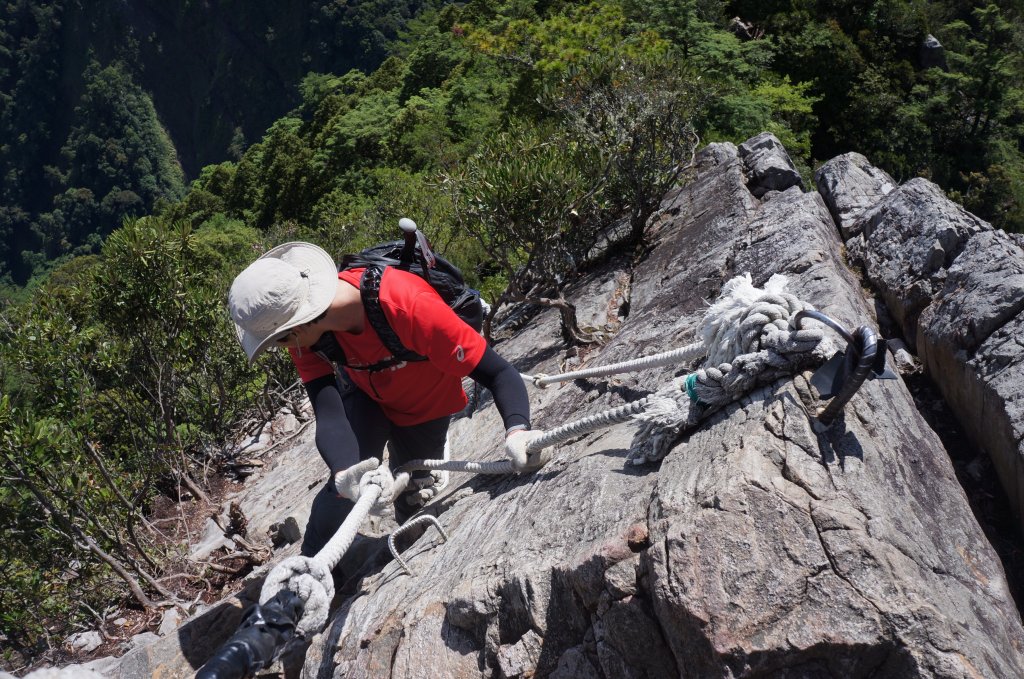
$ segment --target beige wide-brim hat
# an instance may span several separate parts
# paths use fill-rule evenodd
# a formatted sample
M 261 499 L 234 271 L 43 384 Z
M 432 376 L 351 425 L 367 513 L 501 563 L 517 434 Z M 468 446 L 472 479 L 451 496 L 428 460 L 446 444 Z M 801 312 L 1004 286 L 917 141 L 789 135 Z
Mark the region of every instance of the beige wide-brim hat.
M 290 242 L 269 250 L 236 277 L 229 292 L 228 304 L 240 343 L 251 362 L 288 331 L 312 320 L 328 309 L 335 296 L 338 280 L 338 271 L 332 258 L 320 247 L 305 242 Z

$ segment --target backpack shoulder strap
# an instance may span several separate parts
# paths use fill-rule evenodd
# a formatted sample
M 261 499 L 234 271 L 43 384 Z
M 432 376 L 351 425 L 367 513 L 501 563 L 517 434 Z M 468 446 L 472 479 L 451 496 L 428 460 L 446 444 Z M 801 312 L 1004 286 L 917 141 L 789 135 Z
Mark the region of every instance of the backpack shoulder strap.
M 372 265 L 366 267 L 360 281 L 360 294 L 368 320 L 387 350 L 392 354 L 392 358 L 371 366 L 369 370 L 381 370 L 406 361 L 423 361 L 425 357 L 405 347 L 386 319 L 380 300 L 380 288 L 384 267 Z

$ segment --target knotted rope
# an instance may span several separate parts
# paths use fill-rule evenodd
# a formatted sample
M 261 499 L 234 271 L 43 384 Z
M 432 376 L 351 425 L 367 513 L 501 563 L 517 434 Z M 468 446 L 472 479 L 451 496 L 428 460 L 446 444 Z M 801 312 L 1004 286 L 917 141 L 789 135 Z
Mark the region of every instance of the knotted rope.
M 261 605 L 266 605 L 280 590 L 287 589 L 296 593 L 304 602 L 303 614 L 296 626 L 297 633 L 306 638 L 320 631 L 327 622 L 330 604 L 335 592 L 332 571 L 353 542 L 360 526 L 375 504 L 386 505 L 405 488 L 409 480 L 408 474 L 399 474 L 393 477 L 386 464 L 364 474 L 359 483 L 360 493 L 354 507 L 336 532 L 314 557 L 295 556 L 285 559 L 271 570 L 264 582 L 259 601 Z

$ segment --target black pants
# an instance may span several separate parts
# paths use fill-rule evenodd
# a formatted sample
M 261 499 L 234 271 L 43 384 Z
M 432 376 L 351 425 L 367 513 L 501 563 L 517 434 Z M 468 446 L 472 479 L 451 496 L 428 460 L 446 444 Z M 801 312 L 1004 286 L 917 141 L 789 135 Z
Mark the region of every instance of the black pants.
M 361 461 L 373 457 L 382 458 L 385 445 L 389 444 L 390 466 L 393 470 L 405 463 L 417 459 L 442 459 L 447 432 L 451 417 L 447 416 L 416 425 L 402 427 L 394 424 L 386 417 L 376 402 L 359 389 L 351 388 L 342 396 L 346 414 L 358 441 Z M 314 556 L 334 534 L 354 507 L 354 502 L 336 495 L 333 485 L 333 479 L 329 479 L 313 501 L 311 512 L 304 534 L 301 555 Z M 395 503 L 396 515 L 400 523 L 406 518 L 407 506 L 400 497 Z M 414 478 L 430 476 L 428 470 L 413 473 Z

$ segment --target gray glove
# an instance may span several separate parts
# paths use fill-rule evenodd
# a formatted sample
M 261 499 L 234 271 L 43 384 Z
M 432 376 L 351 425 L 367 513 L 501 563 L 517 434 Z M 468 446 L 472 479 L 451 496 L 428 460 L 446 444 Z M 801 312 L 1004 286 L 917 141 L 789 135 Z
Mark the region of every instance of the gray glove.
M 407 510 L 417 511 L 438 494 L 439 490 L 436 477 L 432 473 L 431 475 L 417 478 L 411 478 L 406 489 L 399 497 L 400 501 L 404 502 Z
M 361 486 L 360 481 L 365 473 L 377 469 L 380 465 L 380 460 L 376 458 L 369 458 L 336 473 L 333 480 L 336 493 L 341 497 L 354 501 L 358 499 Z
M 377 507 L 384 507 L 392 503 L 395 493 L 395 480 L 389 467 L 382 465 L 363 474 L 359 482 L 359 490 L 360 494 L 365 493 L 368 486 L 372 485 L 376 485 L 380 487 L 381 491 L 375 503 Z
M 551 447 L 528 453 L 527 449 L 530 443 L 544 434 L 543 430 L 516 430 L 507 435 L 505 443 L 506 456 L 511 460 L 513 468 L 516 472 L 534 471 L 540 469 L 551 459 L 553 452 Z

